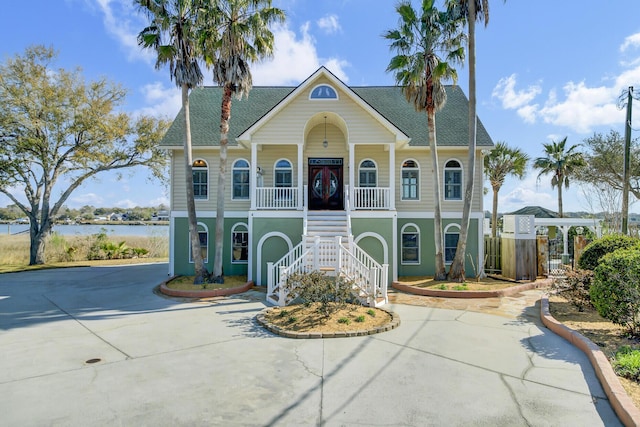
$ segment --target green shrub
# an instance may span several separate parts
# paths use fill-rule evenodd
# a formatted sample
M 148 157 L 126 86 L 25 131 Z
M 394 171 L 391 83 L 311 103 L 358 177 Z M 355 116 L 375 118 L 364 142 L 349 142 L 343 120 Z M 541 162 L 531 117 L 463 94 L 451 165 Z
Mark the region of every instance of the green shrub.
M 638 239 L 633 238 L 626 235 L 618 234 L 611 234 L 613 235 L 608 235 L 592 242 L 586 246 L 582 254 L 578 260 L 578 266 L 580 269 L 591 270 L 595 270 L 595 269 L 603 256 L 616 250 L 630 248 L 638 243 Z
M 640 350 L 632 348 L 628 346 L 622 346 L 616 354 L 612 364 L 613 368 L 617 375 L 627 378 L 634 381 L 640 381 Z
M 367 309 L 367 314 L 371 316 L 371 317 L 375 317 L 376 315 L 376 314 L 375 310 L 371 309 L 369 309 L 368 311 Z
M 581 312 L 588 307 L 592 307 L 592 304 L 590 294 L 590 288 L 593 281 L 594 272 L 590 270 L 572 269 L 567 269 L 564 277 L 558 279 L 554 279 L 553 286 L 554 291 L 563 296 Z
M 603 257 L 595 270 L 593 282 L 590 289 L 591 300 L 600 315 L 616 324 L 626 327 L 631 335 L 638 335 L 640 331 L 640 250 L 634 249 L 619 249 Z
M 356 322 L 361 323 L 365 321 L 365 317 L 364 315 L 360 315 L 355 318 L 355 320 Z
M 350 324 L 350 319 L 349 319 L 345 317 L 342 317 L 338 319 L 338 323 L 347 324 L 347 325 Z
M 336 278 L 327 276 L 324 273 L 317 271 L 305 274 L 295 274 L 290 276 L 287 280 L 285 287 L 289 293 L 290 298 L 299 298 L 304 305 L 308 306 L 314 303 L 320 303 L 318 311 L 327 316 L 350 303 L 357 302 L 357 299 L 353 293 L 354 286 L 352 281 L 348 281 L 341 277 Z

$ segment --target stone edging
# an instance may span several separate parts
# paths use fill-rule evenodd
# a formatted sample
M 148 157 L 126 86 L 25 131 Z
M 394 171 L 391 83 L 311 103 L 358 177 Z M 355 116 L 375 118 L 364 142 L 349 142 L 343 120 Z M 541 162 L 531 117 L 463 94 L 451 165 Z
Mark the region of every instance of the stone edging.
M 252 288 L 254 284 L 251 280 L 242 285 L 236 287 L 223 289 L 183 290 L 171 289 L 166 284 L 178 276 L 173 276 L 160 284 L 159 289 L 162 294 L 174 297 L 195 298 L 207 298 L 232 295 L 245 292 Z
M 450 298 L 487 298 L 509 296 L 524 291 L 530 290 L 536 288 L 541 287 L 543 282 L 537 281 L 518 285 L 508 288 L 496 290 L 480 291 L 461 291 L 451 290 L 429 289 L 417 287 L 394 281 L 391 286 L 400 291 L 423 296 Z
M 380 308 L 376 308 L 388 313 L 391 317 L 391 321 L 385 325 L 365 330 L 346 331 L 326 332 L 298 332 L 285 329 L 272 324 L 266 320 L 265 315 L 272 307 L 267 307 L 255 316 L 258 323 L 273 333 L 287 338 L 304 339 L 331 338 L 341 338 L 350 337 L 371 335 L 388 331 L 397 328 L 400 324 L 400 318 L 394 312 Z
M 607 357 L 597 345 L 587 338 L 556 320 L 550 313 L 549 308 L 549 301 L 547 296 L 541 297 L 541 318 L 544 325 L 553 332 L 565 339 L 585 353 L 590 361 L 601 384 L 614 410 L 622 422 L 626 426 L 640 426 L 640 411 L 635 405 L 622 386 L 611 365 Z

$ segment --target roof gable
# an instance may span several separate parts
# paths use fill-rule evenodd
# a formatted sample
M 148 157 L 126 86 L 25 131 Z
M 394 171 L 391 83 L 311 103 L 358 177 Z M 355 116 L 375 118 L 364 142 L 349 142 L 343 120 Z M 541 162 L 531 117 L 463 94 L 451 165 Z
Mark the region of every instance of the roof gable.
M 325 68 L 321 67 L 297 87 L 272 87 L 256 86 L 250 92 L 248 98 L 232 101 L 229 135 L 229 146 L 238 145 L 238 141 L 249 141 L 252 134 L 306 90 L 314 87 L 319 80 L 329 81 L 335 88 L 348 96 L 392 133 L 396 135 L 396 140 L 410 141 L 409 146 L 428 146 L 427 118 L 425 112 L 416 112 L 412 105 L 406 100 L 400 88 L 396 86 L 350 87 L 346 85 Z M 222 87 L 201 87 L 192 90 L 189 98 L 190 103 L 192 147 L 218 147 L 220 139 L 219 122 L 221 113 Z M 436 114 L 437 144 L 442 147 L 464 147 L 468 145 L 468 101 L 461 89 L 457 86 L 446 86 L 447 102 L 444 108 Z M 182 108 L 159 145 L 166 147 L 182 147 L 184 143 L 184 117 Z M 478 119 L 477 138 L 477 147 L 491 147 L 493 143 L 482 122 Z

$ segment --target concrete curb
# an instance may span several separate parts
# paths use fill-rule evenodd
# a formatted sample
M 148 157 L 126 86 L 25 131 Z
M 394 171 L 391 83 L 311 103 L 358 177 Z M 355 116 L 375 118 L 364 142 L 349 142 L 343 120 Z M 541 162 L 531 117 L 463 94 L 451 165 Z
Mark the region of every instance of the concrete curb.
M 602 386 L 609 400 L 612 407 L 622 422 L 626 426 L 640 426 L 640 411 L 635 405 L 622 386 L 606 356 L 598 346 L 590 340 L 579 333 L 571 329 L 559 322 L 550 314 L 548 297 L 544 296 L 541 299 L 541 318 L 544 325 L 553 332 L 565 339 L 585 353 L 589 359 Z
M 462 291 L 450 290 L 428 289 L 418 287 L 405 284 L 401 282 L 393 282 L 392 287 L 397 290 L 417 295 L 434 297 L 449 298 L 488 298 L 509 296 L 521 292 L 544 286 L 545 281 L 536 281 L 534 282 L 517 285 L 506 289 L 483 291 Z
M 247 291 L 253 287 L 253 282 L 249 281 L 243 285 L 231 288 L 222 289 L 200 290 L 178 290 L 169 288 L 166 284 L 178 276 L 173 276 L 160 284 L 159 290 L 162 294 L 173 297 L 196 298 L 207 298 L 232 295 L 242 293 Z
M 282 337 L 298 339 L 336 338 L 341 338 L 361 336 L 371 335 L 388 331 L 397 328 L 400 324 L 400 319 L 398 315 L 391 311 L 379 307 L 375 308 L 386 312 L 391 316 L 391 321 L 385 325 L 370 329 L 350 331 L 323 332 L 300 332 L 288 330 L 272 324 L 267 321 L 265 314 L 274 307 L 267 307 L 256 315 L 256 321 L 262 326 L 271 332 Z

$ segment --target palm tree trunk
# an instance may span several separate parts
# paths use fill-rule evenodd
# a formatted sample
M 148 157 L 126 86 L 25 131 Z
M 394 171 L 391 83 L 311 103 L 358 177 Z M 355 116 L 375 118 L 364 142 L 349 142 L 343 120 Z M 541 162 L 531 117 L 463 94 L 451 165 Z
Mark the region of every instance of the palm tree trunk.
M 492 218 L 491 222 L 492 236 L 493 238 L 497 237 L 497 220 L 498 198 L 498 191 L 494 186 L 493 191 Z
M 434 233 L 435 255 L 435 271 L 434 280 L 442 280 L 446 279 L 446 271 L 444 261 L 444 254 L 443 249 L 444 245 L 442 231 L 441 204 L 439 172 L 436 135 L 435 114 L 435 110 L 431 108 L 427 112 L 428 129 L 433 172 L 434 192 Z
M 560 182 L 558 185 L 558 203 L 559 217 L 562 218 L 564 217 L 563 212 L 562 192 L 562 185 Z
M 189 93 L 188 85 L 183 84 L 181 88 L 182 92 L 182 102 L 184 114 L 185 126 L 185 147 L 184 151 L 187 205 L 187 209 L 189 228 L 189 237 L 192 257 L 195 271 L 194 284 L 203 284 L 208 277 L 208 274 L 201 251 L 200 241 L 198 231 L 197 220 L 193 187 L 192 154 L 192 148 L 190 126 Z
M 468 63 L 469 69 L 469 114 L 468 118 L 469 148 L 467 167 L 467 175 L 465 185 L 464 200 L 461 225 L 458 243 L 455 256 L 448 275 L 448 280 L 461 282 L 465 280 L 465 259 L 470 219 L 471 206 L 473 199 L 475 172 L 476 144 L 476 71 L 475 44 L 475 32 L 476 10 L 475 0 L 471 0 L 467 2 L 468 4 L 468 32 L 469 44 L 468 49 L 469 59 Z M 477 266 L 481 270 L 483 266 Z
M 224 89 L 221 107 L 220 136 L 220 155 L 217 197 L 216 222 L 215 233 L 215 248 L 214 267 L 213 274 L 215 283 L 224 283 L 223 265 L 224 231 L 225 195 L 228 139 L 229 123 L 231 110 L 232 96 L 232 88 L 230 84 L 225 84 Z

